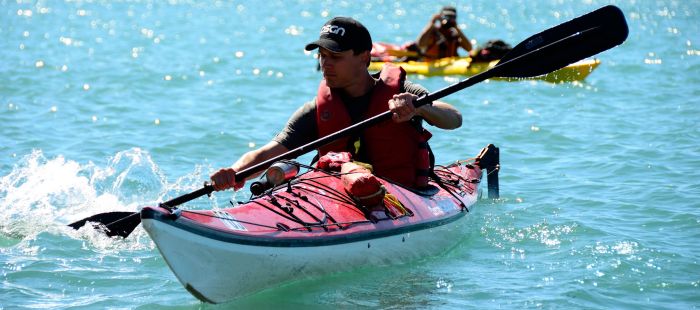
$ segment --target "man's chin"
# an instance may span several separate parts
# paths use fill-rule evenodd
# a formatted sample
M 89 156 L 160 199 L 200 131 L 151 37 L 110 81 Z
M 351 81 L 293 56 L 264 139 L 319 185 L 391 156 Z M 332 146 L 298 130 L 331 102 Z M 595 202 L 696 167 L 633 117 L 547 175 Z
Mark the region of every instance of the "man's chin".
M 338 84 L 334 79 L 330 78 L 330 79 L 326 77 L 325 80 L 326 85 L 331 88 L 337 88 L 338 86 Z

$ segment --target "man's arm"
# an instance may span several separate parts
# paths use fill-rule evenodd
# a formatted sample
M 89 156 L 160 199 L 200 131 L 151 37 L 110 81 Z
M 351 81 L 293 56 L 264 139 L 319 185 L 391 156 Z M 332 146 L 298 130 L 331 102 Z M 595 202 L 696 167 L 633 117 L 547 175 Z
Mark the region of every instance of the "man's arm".
M 436 36 L 435 33 L 436 29 L 435 28 L 435 24 L 440 18 L 440 14 L 435 14 L 430 20 L 429 24 L 427 24 L 418 37 L 418 39 L 416 42 L 418 46 L 421 50 L 421 52 L 425 52 L 428 48 L 434 44 Z
M 257 149 L 247 152 L 240 158 L 229 168 L 223 168 L 219 170 L 211 176 L 212 184 L 217 191 L 233 188 L 236 190 L 242 188 L 245 182 L 245 180 L 236 181 L 236 173 L 262 162 L 285 153 L 289 150 L 281 144 L 273 140 L 269 142 L 265 145 Z M 262 172 L 262 171 L 257 171 L 246 178 L 247 179 L 254 178 Z
M 407 80 L 408 81 L 404 81 L 403 87 L 400 92 L 408 93 L 414 95 L 410 100 L 411 106 L 408 111 L 403 111 L 409 115 L 409 119 L 415 116 L 421 117 L 431 125 L 443 129 L 454 129 L 460 127 L 462 123 L 462 117 L 460 112 L 456 108 L 449 104 L 441 101 L 433 101 L 432 106 L 428 105 L 425 105 L 417 109 L 413 108 L 413 102 L 419 97 L 429 94 L 429 91 L 419 84 L 413 83 Z
M 462 123 L 462 116 L 460 112 L 450 104 L 439 101 L 434 101 L 432 105 L 424 105 L 416 109 L 415 114 L 423 118 L 431 124 L 442 129 L 455 129 L 461 127 Z
M 217 191 L 232 188 L 237 190 L 243 187 L 245 180 L 238 182 L 235 179 L 235 173 L 287 152 L 292 149 L 305 144 L 309 139 L 313 139 L 316 133 L 315 116 L 315 101 L 309 101 L 295 111 L 288 121 L 283 130 L 267 144 L 255 150 L 247 152 L 230 167 L 221 169 L 214 173 L 211 177 L 214 187 Z M 258 175 L 263 171 L 258 171 L 246 179 L 250 179 Z
M 468 52 L 469 52 L 473 49 L 471 42 L 461 30 L 460 28 L 456 26 L 451 29 L 455 29 L 457 33 L 459 45 Z
M 415 109 L 414 102 L 419 98 L 417 95 L 409 93 L 396 94 L 388 103 L 389 108 L 393 113 L 392 117 L 395 122 L 404 122 L 409 120 L 416 116 L 421 117 L 434 126 L 443 129 L 455 129 L 460 127 L 462 123 L 462 117 L 460 112 L 451 105 L 440 101 L 435 101 L 431 104 L 427 104 Z

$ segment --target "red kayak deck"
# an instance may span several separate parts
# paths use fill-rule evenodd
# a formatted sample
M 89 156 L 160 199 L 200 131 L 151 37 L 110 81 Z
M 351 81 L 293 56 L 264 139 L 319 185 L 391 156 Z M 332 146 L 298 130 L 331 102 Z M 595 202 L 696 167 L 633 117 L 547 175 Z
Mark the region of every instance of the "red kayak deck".
M 438 166 L 435 170 L 438 180 L 432 180 L 429 190 L 422 192 L 411 190 L 381 179 L 382 184 L 395 199 L 385 199 L 384 206 L 364 207 L 354 200 L 345 191 L 339 174 L 318 170 L 307 171 L 288 182 L 235 207 L 218 210 L 177 211 L 173 213 L 160 207 L 146 208 L 142 211 L 142 217 L 158 219 L 197 234 L 230 242 L 271 246 L 314 246 L 352 242 L 438 226 L 462 217 L 476 201 L 478 197 L 477 189 L 483 172 L 478 165 L 466 162 L 459 162 L 448 166 Z

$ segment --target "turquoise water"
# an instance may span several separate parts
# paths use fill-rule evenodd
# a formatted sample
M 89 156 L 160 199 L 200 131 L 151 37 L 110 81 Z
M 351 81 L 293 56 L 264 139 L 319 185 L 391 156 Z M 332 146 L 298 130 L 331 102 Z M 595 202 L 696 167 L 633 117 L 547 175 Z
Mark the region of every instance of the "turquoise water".
M 603 64 L 582 83 L 556 85 L 539 82 L 484 82 L 445 98 L 463 112 L 466 125 L 455 131 L 433 130 L 432 147 L 441 163 L 471 157 L 489 142 L 501 147 L 501 201 L 482 201 L 469 218 L 471 226 L 456 248 L 434 258 L 404 266 L 374 268 L 302 281 L 219 306 L 201 304 L 181 286 L 140 226 L 128 239 L 110 239 L 89 231 L 73 231 L 64 225 L 89 215 L 116 210 L 132 211 L 197 189 L 216 168 L 229 165 L 247 150 L 266 143 L 299 105 L 313 97 L 319 78 L 312 55 L 302 50 L 329 16 L 352 15 L 367 25 L 376 41 L 402 43 L 412 39 L 443 3 L 422 1 L 325 1 L 206 2 L 174 1 L 0 1 L 0 308 L 299 308 L 304 307 L 458 309 L 468 308 L 693 309 L 700 307 L 700 127 L 700 1 L 466 1 L 456 3 L 465 33 L 480 44 L 497 37 L 514 44 L 535 33 L 612 2 L 623 8 L 631 32 L 625 44 L 597 56 Z M 224 192 L 192 202 L 188 208 L 225 207 L 230 199 L 246 199 L 247 193 Z M 459 81 L 454 78 L 411 78 L 432 91 Z

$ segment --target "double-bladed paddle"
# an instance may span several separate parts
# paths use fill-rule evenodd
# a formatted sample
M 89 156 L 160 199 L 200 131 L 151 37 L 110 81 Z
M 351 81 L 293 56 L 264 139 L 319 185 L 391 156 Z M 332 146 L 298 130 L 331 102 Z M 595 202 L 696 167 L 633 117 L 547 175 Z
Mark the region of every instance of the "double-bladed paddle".
M 419 107 L 488 79 L 496 77 L 511 78 L 526 78 L 546 74 L 588 57 L 592 56 L 623 43 L 628 36 L 628 29 L 623 13 L 619 8 L 609 5 L 534 35 L 517 45 L 496 64 L 493 68 L 432 93 L 421 97 L 414 103 L 414 107 Z M 268 167 L 277 161 L 295 158 L 340 138 L 391 119 L 392 111 L 387 111 L 329 135 L 238 172 L 236 176 L 236 180 L 242 180 Z M 68 225 L 77 229 L 89 222 L 100 224 L 105 228 L 108 236 L 121 236 L 125 238 L 141 223 L 139 212 L 108 212 L 94 215 Z M 162 203 L 158 205 L 169 209 L 214 191 L 212 185 L 206 185 L 202 188 Z

